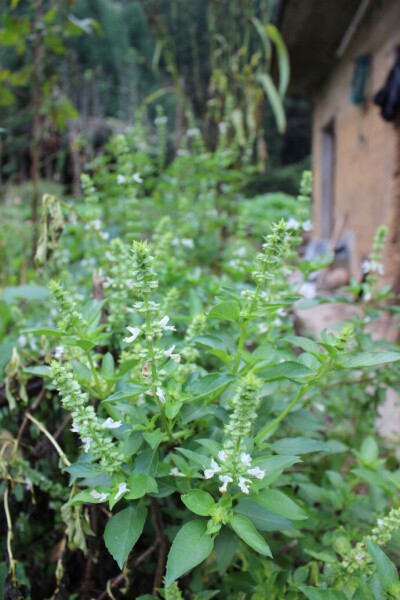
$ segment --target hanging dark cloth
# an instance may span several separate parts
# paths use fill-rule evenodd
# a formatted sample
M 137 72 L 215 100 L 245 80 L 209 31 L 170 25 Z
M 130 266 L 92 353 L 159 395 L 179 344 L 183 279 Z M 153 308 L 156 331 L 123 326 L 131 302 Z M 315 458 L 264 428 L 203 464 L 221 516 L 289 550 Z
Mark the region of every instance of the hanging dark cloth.
M 395 63 L 390 72 L 386 82 L 382 89 L 377 92 L 373 99 L 374 103 L 381 107 L 381 114 L 382 118 L 389 122 L 395 120 L 396 114 L 400 107 L 400 47 L 396 47 Z

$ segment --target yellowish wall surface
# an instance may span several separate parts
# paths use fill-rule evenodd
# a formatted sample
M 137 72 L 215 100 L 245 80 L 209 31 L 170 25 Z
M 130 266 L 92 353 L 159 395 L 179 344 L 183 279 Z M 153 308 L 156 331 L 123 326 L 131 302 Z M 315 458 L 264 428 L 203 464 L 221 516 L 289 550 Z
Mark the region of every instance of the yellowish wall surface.
M 374 0 L 372 6 L 360 24 L 343 57 L 339 59 L 327 83 L 315 98 L 313 137 L 314 183 L 314 237 L 321 237 L 321 198 L 322 176 L 321 170 L 322 138 L 322 129 L 334 119 L 336 130 L 336 165 L 334 185 L 334 220 L 337 227 L 344 223 L 341 234 L 348 242 L 351 252 L 351 273 L 359 278 L 361 274 L 361 262 L 369 253 L 376 228 L 383 223 L 389 226 L 389 237 L 384 260 L 387 281 L 393 284 L 400 275 L 400 179 L 399 127 L 394 124 L 385 122 L 380 115 L 378 106 L 373 104 L 372 97 L 383 85 L 394 62 L 394 49 L 400 42 L 400 0 Z M 350 91 L 355 58 L 362 53 L 371 53 L 371 65 L 366 84 L 366 95 L 368 99 L 364 107 L 351 104 Z

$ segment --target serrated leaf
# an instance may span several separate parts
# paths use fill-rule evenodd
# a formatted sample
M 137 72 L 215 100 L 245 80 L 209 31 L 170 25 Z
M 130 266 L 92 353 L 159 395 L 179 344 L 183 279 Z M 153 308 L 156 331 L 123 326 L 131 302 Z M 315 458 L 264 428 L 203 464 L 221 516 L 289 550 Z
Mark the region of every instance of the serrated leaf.
M 195 519 L 184 524 L 176 536 L 171 547 L 168 557 L 166 571 L 166 578 L 165 585 L 168 587 L 174 581 L 195 567 L 206 559 L 212 551 L 214 543 L 212 537 L 205 533 L 207 525 L 207 521 Z
M 260 533 L 256 529 L 250 519 L 242 515 L 235 514 L 231 519 L 230 524 L 237 535 L 247 544 L 256 551 L 263 555 L 273 558 L 269 547 L 267 543 Z
M 235 322 L 239 322 L 240 313 L 240 309 L 238 303 L 233 301 L 224 301 L 212 307 L 208 314 L 209 319 L 210 318 L 222 320 L 227 320 Z
M 147 514 L 147 510 L 142 506 L 132 505 L 114 515 L 108 522 L 105 529 L 104 536 L 105 545 L 121 569 L 133 547 L 139 538 L 143 530 Z
M 212 514 L 212 511 L 215 506 L 215 502 L 210 494 L 202 490 L 196 489 L 192 489 L 194 490 L 189 490 L 187 494 L 181 496 L 181 500 L 189 510 L 195 514 L 202 516 L 208 516 Z

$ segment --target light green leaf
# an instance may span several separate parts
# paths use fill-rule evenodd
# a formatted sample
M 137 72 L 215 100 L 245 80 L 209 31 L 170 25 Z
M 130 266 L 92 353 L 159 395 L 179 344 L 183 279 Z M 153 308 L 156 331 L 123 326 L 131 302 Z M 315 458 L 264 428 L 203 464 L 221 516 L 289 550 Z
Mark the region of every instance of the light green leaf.
M 274 44 L 276 49 L 278 61 L 279 75 L 279 93 L 282 99 L 288 88 L 290 77 L 290 61 L 288 51 L 281 35 L 275 25 L 267 24 L 265 27 L 267 34 Z
M 30 333 L 38 335 L 45 335 L 49 337 L 61 337 L 65 335 L 65 333 L 57 329 L 44 327 L 37 327 L 35 328 L 31 328 L 23 331 L 22 333 Z
M 229 320 L 235 322 L 239 322 L 240 311 L 239 306 L 236 302 L 232 301 L 224 301 L 212 307 L 208 314 L 208 317 L 221 320 Z
M 267 543 L 260 533 L 256 529 L 250 519 L 242 515 L 235 514 L 230 522 L 230 524 L 235 532 L 245 543 L 258 552 L 266 556 L 272 557 L 270 549 Z
M 294 527 L 289 520 L 267 510 L 260 505 L 254 502 L 249 498 L 241 498 L 235 508 L 235 512 L 243 515 L 249 518 L 255 526 L 258 531 L 286 531 Z
M 166 577 L 165 586 L 170 586 L 172 582 L 180 577 L 192 569 L 205 560 L 212 551 L 214 543 L 212 538 L 205 533 L 207 525 L 206 520 L 193 520 L 184 524 L 176 536 L 174 540 L 168 556 L 166 571 Z
M 259 371 L 264 381 L 272 381 L 282 379 L 303 379 L 310 376 L 314 373 L 311 369 L 300 363 L 292 361 L 287 361 L 272 367 L 265 368 Z M 256 367 L 255 372 L 259 372 Z
M 326 452 L 331 452 L 329 445 L 321 441 L 302 437 L 297 437 L 295 438 L 284 438 L 274 443 L 271 447 L 279 454 L 287 455 L 304 454 L 321 451 Z
M 120 390 L 103 400 L 103 402 L 111 402 L 123 400 L 132 398 L 138 396 L 146 390 L 145 386 L 138 384 L 132 383 L 128 383 Z
M 395 362 L 400 360 L 400 353 L 396 352 L 361 352 L 354 356 L 346 357 L 342 356 L 340 359 L 340 364 L 343 368 L 350 369 L 374 366 L 378 366 L 383 364 Z
M 26 367 L 23 372 L 26 373 L 40 377 L 46 378 L 48 377 L 52 377 L 52 371 L 50 367 L 41 365 L 39 366 Z
M 208 516 L 212 514 L 212 511 L 215 506 L 215 502 L 210 494 L 202 490 L 196 489 L 192 489 L 194 490 L 189 490 L 187 494 L 181 496 L 181 500 L 190 511 L 198 515 L 203 516 Z
M 251 499 L 259 504 L 268 510 L 281 516 L 293 520 L 300 520 L 307 519 L 308 515 L 292 500 L 282 492 L 276 489 L 268 489 L 260 492 L 256 495 L 252 495 Z
M 270 75 L 266 73 L 260 73 L 256 75 L 256 79 L 261 85 L 268 99 L 274 115 L 276 123 L 279 133 L 284 133 L 286 129 L 286 118 L 284 109 L 282 101 L 273 81 Z
M 114 515 L 107 523 L 104 534 L 104 540 L 107 548 L 122 570 L 123 565 L 128 557 L 130 552 L 142 533 L 148 511 L 142 506 L 138 506 L 130 505 L 130 506 Z
M 299 586 L 299 588 L 305 595 L 309 600 L 347 600 L 347 596 L 342 591 L 332 590 L 323 590 L 309 586 Z
M 392 562 L 380 548 L 370 540 L 366 539 L 366 545 L 371 557 L 375 564 L 378 578 L 384 591 L 392 594 L 396 597 L 399 597 L 400 591 L 399 576 L 396 567 Z
M 287 335 L 281 339 L 282 341 L 287 342 L 291 344 L 304 350 L 305 351 L 317 356 L 323 354 L 322 349 L 313 341 L 307 338 L 301 336 L 291 335 Z
M 112 378 L 114 375 L 114 369 L 115 365 L 113 355 L 109 352 L 107 352 L 103 357 L 101 369 L 102 376 L 107 379 Z

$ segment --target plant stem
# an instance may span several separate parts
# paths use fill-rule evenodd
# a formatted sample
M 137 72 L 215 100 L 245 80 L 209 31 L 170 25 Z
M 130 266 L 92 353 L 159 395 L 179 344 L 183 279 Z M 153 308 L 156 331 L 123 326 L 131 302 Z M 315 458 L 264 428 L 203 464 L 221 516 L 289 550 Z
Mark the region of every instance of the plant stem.
M 102 399 L 102 395 L 103 393 L 101 383 L 98 376 L 97 371 L 95 366 L 91 355 L 89 351 L 86 351 L 86 355 L 88 359 L 90 367 L 91 372 L 94 378 L 96 386 L 96 391 L 100 399 Z
M 9 501 L 8 503 L 9 495 L 9 483 L 7 480 L 4 493 L 4 509 L 6 518 L 7 526 L 7 551 L 9 562 L 9 566 L 11 573 L 13 582 L 16 583 L 15 563 L 12 552 L 12 548 L 11 544 L 13 535 L 12 527 L 12 523 L 11 516 L 9 510 Z
M 71 464 L 61 448 L 55 439 L 45 427 L 45 426 L 32 416 L 28 413 L 25 414 L 26 418 L 33 422 L 42 433 L 47 437 L 54 447 L 59 455 L 64 464 L 65 464 L 68 468 Z
M 236 374 L 239 368 L 242 354 L 244 346 L 246 330 L 246 323 L 242 323 L 241 328 L 241 332 L 238 344 L 235 361 L 233 368 L 233 373 Z

